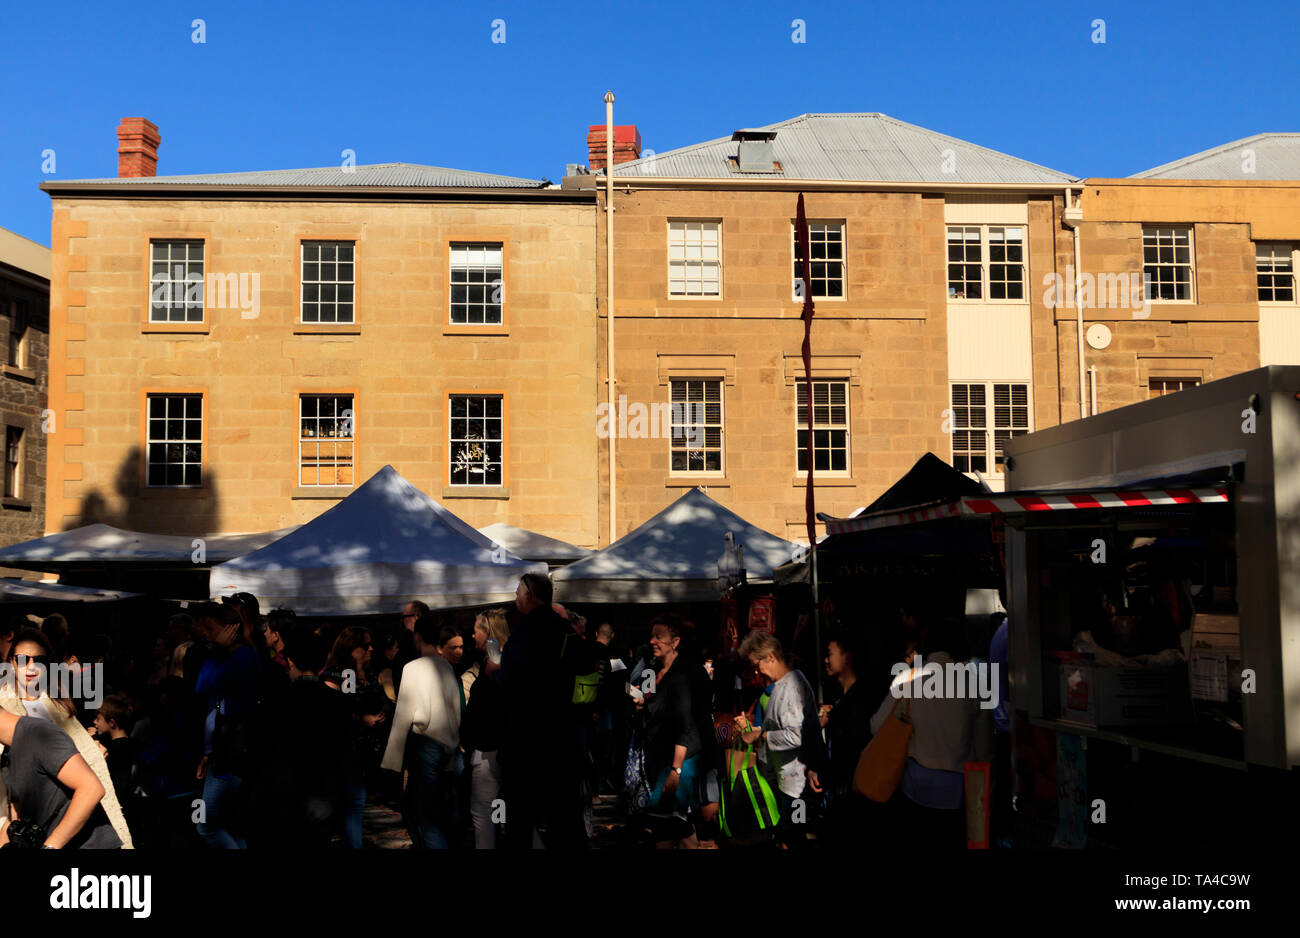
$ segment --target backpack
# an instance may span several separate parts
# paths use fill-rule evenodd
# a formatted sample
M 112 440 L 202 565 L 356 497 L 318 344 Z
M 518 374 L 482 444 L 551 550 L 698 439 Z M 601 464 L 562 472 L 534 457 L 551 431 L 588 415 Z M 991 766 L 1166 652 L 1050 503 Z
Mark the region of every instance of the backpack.
M 566 675 L 573 675 L 571 703 L 582 706 L 590 706 L 596 702 L 600 686 L 599 661 L 587 642 L 570 629 L 563 639 L 560 655 Z M 570 646 L 570 637 L 579 639 Z

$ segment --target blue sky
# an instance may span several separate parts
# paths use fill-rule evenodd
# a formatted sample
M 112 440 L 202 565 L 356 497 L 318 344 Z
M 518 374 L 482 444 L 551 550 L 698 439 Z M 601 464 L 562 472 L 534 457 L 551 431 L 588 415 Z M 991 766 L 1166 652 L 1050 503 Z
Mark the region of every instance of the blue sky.
M 602 94 L 616 91 L 615 123 L 639 125 L 644 146 L 660 152 L 813 111 L 875 111 L 1080 176 L 1122 176 L 1261 131 L 1300 131 L 1293 90 L 1300 75 L 1291 5 L 1044 0 L 1040 2 L 827 3 L 814 0 L 615 3 L 608 28 L 601 21 L 606 5 L 544 0 L 451 3 L 185 1 L 184 2 L 13 4 L 3 13 L 4 57 L 0 62 L 0 225 L 48 245 L 51 204 L 37 187 L 42 180 L 116 176 L 116 126 L 122 116 L 146 116 L 161 127 L 160 175 L 337 165 L 343 148 L 355 149 L 358 163 L 404 161 L 559 180 L 566 162 L 586 162 L 585 129 L 604 120 Z M 54 149 L 57 173 L 42 175 L 42 150 Z M 205 20 L 206 43 L 191 41 L 194 18 Z M 805 21 L 806 43 L 791 42 L 794 19 Z M 505 20 L 505 43 L 491 42 L 495 19 Z M 1105 20 L 1106 43 L 1092 42 L 1095 19 Z

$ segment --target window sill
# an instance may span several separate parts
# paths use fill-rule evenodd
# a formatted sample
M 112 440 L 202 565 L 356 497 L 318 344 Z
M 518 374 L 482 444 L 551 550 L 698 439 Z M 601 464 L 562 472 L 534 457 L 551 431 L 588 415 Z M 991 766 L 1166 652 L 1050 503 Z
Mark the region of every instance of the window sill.
M 464 325 L 454 324 L 443 324 L 442 335 L 498 336 L 509 336 L 509 329 L 507 325 L 481 324 L 468 324 Z
M 695 487 L 708 488 L 731 488 L 731 482 L 726 476 L 714 476 L 702 474 L 696 477 L 680 475 L 670 475 L 664 486 L 668 488 L 691 488 Z
M 1028 298 L 1010 299 L 981 299 L 946 297 L 946 302 L 951 305 L 964 306 L 1030 306 L 1031 302 Z M 1070 309 L 1075 308 L 1070 305 Z
M 34 369 L 5 364 L 2 368 L 4 374 L 8 376 L 23 379 L 28 381 L 35 382 L 37 377 Z
M 141 330 L 143 334 L 210 334 L 210 323 L 205 321 L 200 323 L 168 323 L 146 322 L 142 325 Z
M 354 323 L 334 324 L 321 324 L 295 323 L 293 331 L 295 335 L 361 335 L 360 326 Z
M 824 473 L 814 473 L 814 488 L 823 486 L 832 487 L 853 487 L 859 484 L 851 475 L 832 475 Z M 792 480 L 792 487 L 807 487 L 807 474 L 796 474 Z
M 0 501 L 0 506 L 6 509 L 25 511 L 31 511 L 33 506 L 31 502 L 24 499 L 13 497 L 3 497 Z
M 444 486 L 442 494 L 443 499 L 454 498 L 505 499 L 510 498 L 510 491 L 508 487 L 500 486 L 471 486 Z
M 299 486 L 292 489 L 290 495 L 291 499 L 333 499 L 338 500 L 344 498 L 354 490 L 353 486 L 341 486 Z

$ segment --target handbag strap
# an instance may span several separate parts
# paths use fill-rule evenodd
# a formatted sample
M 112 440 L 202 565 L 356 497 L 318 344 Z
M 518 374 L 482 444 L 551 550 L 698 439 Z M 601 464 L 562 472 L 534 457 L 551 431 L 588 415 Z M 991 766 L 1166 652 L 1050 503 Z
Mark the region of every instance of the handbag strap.
M 894 717 L 900 701 L 906 700 L 905 722 L 911 723 L 910 712 L 910 705 L 914 695 L 910 694 L 905 697 L 896 697 L 893 705 L 891 708 L 889 716 Z M 908 673 L 908 681 L 914 681 L 917 669 L 912 668 Z

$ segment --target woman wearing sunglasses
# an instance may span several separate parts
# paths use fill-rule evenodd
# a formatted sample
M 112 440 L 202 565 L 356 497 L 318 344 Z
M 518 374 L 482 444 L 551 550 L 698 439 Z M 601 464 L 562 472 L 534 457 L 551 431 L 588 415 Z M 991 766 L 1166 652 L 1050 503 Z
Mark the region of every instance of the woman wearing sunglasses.
M 109 826 L 108 832 L 87 831 L 84 821 L 75 837 L 62 830 L 59 845 L 132 848 L 130 833 L 112 785 L 107 763 L 97 744 L 77 719 L 75 705 L 66 698 L 56 699 L 50 696 L 52 669 L 58 662 L 46 636 L 40 630 L 25 627 L 16 634 L 9 650 L 7 675 L 0 682 L 0 706 L 7 714 L 50 724 L 60 734 L 48 734 L 48 727 L 14 729 L 23 722 L 17 719 L 0 737 L 0 751 L 12 744 L 17 733 L 20 748 L 27 749 L 26 740 L 35 740 L 30 747 L 42 750 L 41 759 L 48 770 L 54 761 L 61 759 L 82 793 L 77 808 L 88 799 L 89 781 L 76 765 L 85 766 L 102 789 L 91 819 L 102 816 Z M 30 762 L 29 753 L 9 752 L 10 769 L 0 786 L 0 818 L 11 817 L 10 801 L 28 800 L 29 805 L 16 808 L 23 818 L 40 823 L 72 811 L 47 785 L 32 781 L 31 772 L 48 777 L 40 764 Z M 70 786 L 62 770 L 55 769 L 58 786 Z M 11 800 L 9 786 L 12 780 L 15 790 Z M 57 826 L 46 833 L 53 839 Z M 35 817 L 34 811 L 47 816 Z M 63 757 L 75 754 L 77 759 Z
M 374 648 L 372 633 L 362 627 L 347 627 L 340 632 L 332 648 L 322 679 L 328 686 L 345 693 L 352 710 L 354 722 L 353 747 L 348 759 L 344 812 L 344 841 L 349 849 L 361 849 L 363 841 L 362 823 L 366 801 L 366 778 L 375 772 L 388 737 L 388 725 L 393 707 L 377 680 L 371 678 L 371 664 Z

